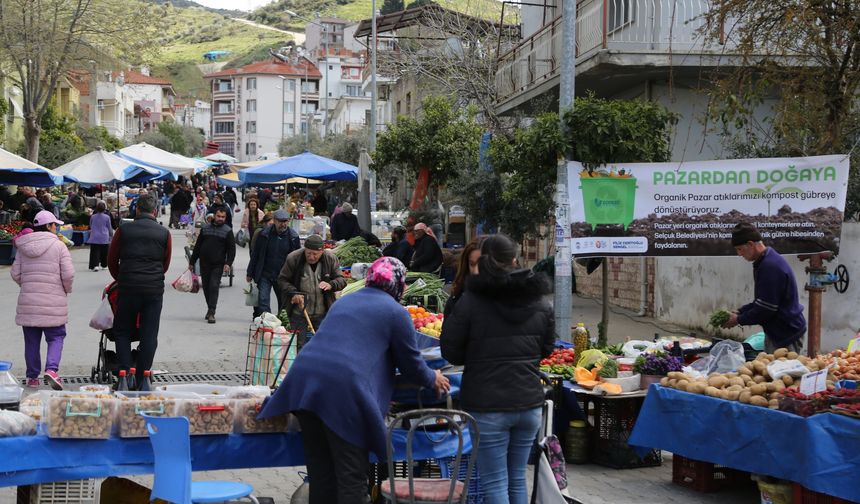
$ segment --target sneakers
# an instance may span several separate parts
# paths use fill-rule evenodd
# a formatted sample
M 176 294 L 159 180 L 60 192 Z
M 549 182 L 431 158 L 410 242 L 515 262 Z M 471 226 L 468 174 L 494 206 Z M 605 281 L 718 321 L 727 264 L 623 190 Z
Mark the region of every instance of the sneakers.
M 52 389 L 57 390 L 63 390 L 62 380 L 55 370 L 46 370 L 44 378 L 46 383 L 51 386 Z
M 38 388 L 41 384 L 40 380 L 37 378 L 28 378 L 26 384 L 27 388 Z

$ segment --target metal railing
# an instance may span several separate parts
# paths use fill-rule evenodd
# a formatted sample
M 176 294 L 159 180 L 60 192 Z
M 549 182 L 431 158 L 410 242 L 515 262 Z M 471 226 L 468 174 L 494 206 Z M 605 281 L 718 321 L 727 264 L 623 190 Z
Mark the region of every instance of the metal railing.
M 576 35 L 576 51 L 577 65 L 605 49 L 634 53 L 666 54 L 670 52 L 683 54 L 724 52 L 729 41 L 709 41 L 703 33 L 706 21 L 703 16 L 711 6 L 707 0 L 581 0 L 577 6 Z M 562 53 L 562 17 L 557 17 L 512 49 L 499 57 L 496 76 L 497 102 L 501 103 L 556 76 L 560 70 Z

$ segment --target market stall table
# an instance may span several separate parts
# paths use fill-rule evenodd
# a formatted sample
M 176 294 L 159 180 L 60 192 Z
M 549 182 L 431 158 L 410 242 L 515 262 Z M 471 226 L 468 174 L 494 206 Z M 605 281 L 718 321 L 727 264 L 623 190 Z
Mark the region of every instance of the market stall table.
M 856 419 L 834 414 L 821 414 L 806 418 L 780 411 L 680 391 L 652 384 L 628 443 L 641 450 L 661 449 L 686 457 L 752 473 L 767 475 L 796 482 L 816 492 L 860 502 L 860 487 L 857 483 L 860 464 L 860 424 Z
M 127 439 L 113 438 L 106 440 L 74 440 L 52 439 L 42 435 L 23 437 L 0 438 L 0 486 L 18 486 L 50 482 L 124 475 L 153 473 L 153 452 L 148 438 Z M 238 434 L 191 436 L 191 449 L 192 467 L 194 471 L 301 466 L 305 464 L 300 433 L 282 434 Z M 457 443 L 454 437 L 441 432 L 431 433 L 427 436 L 416 435 L 413 442 L 415 459 L 436 459 L 455 455 Z M 405 431 L 395 434 L 395 458 L 405 461 Z M 471 440 L 466 436 L 466 453 L 471 451 Z

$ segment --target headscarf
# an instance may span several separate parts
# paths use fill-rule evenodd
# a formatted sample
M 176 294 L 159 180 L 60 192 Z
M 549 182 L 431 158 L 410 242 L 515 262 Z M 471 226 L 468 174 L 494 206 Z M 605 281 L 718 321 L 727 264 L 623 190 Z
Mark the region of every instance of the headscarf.
M 422 222 L 423 223 L 419 223 L 414 226 L 413 231 L 423 230 L 426 234 L 435 240 L 436 238 L 434 233 L 432 229 Z
M 366 274 L 365 286 L 377 288 L 386 292 L 399 302 L 405 289 L 405 283 L 407 270 L 403 263 L 396 258 L 390 257 L 381 257 L 372 263 Z

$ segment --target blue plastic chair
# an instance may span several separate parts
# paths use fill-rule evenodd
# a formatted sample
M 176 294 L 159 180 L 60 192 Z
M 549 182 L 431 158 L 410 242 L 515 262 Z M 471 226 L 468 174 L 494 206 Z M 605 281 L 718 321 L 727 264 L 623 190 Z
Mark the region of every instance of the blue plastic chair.
M 225 502 L 229 500 L 248 497 L 254 504 L 259 504 L 257 499 L 252 495 L 253 487 L 243 483 L 222 481 L 192 482 L 189 423 L 187 417 L 155 417 L 143 414 L 154 453 L 154 483 L 151 495 L 151 500 L 158 498 L 178 504 Z

